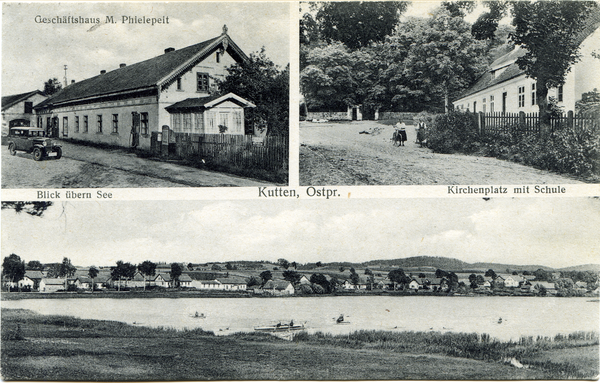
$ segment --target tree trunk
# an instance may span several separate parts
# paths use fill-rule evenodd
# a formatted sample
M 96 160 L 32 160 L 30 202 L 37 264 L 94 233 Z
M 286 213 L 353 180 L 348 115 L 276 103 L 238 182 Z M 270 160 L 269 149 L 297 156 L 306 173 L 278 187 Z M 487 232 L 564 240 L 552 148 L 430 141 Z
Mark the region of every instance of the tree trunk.
M 91 291 L 92 295 L 93 294 L 95 285 L 94 282 L 94 278 L 92 278 Z
M 540 136 L 545 137 L 549 134 L 550 130 L 550 115 L 548 105 L 548 90 L 545 78 L 538 78 L 536 82 L 536 96 L 539 110 L 540 128 Z

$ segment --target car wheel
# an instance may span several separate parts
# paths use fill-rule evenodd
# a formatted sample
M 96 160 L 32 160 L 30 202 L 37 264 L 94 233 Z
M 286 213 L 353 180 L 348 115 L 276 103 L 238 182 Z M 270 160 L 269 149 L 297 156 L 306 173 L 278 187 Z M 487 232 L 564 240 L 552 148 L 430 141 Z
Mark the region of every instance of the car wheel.
M 8 148 L 10 155 L 15 156 L 13 155 L 17 155 L 16 154 L 15 144 L 14 143 L 10 143 Z
M 56 156 L 55 157 L 57 160 L 61 158 L 62 156 L 62 148 L 58 147 L 57 147 L 55 151 L 56 152 Z
M 43 155 L 43 153 L 41 149 L 39 148 L 35 148 L 33 151 L 33 157 L 35 161 L 40 161 L 42 159 Z

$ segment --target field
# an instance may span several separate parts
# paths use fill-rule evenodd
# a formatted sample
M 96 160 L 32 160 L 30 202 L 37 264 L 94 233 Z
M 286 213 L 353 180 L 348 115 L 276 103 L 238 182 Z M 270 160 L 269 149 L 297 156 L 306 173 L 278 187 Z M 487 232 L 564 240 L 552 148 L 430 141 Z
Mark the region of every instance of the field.
M 30 311 L 2 309 L 2 344 L 1 363 L 3 380 L 79 380 L 94 381 L 157 380 L 365 380 L 410 379 L 444 380 L 455 379 L 477 380 L 481 379 L 496 380 L 593 378 L 598 376 L 598 334 L 580 334 L 574 337 L 556 340 L 549 339 L 520 343 L 501 343 L 468 334 L 413 333 L 359 332 L 344 336 L 298 333 L 291 342 L 265 334 L 243 333 L 219 337 L 201 330 L 179 331 L 168 329 L 153 329 L 109 321 L 84 320 L 63 316 L 43 316 Z M 505 355 L 526 356 L 529 366 L 518 368 L 510 364 Z

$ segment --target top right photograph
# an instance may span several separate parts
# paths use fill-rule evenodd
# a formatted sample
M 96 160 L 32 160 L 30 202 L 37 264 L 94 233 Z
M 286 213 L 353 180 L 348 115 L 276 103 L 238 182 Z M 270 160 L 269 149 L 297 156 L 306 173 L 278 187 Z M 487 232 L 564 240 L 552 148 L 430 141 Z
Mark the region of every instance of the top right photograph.
M 299 185 L 404 185 L 561 184 L 600 183 L 600 4 L 595 1 L 549 1 L 373 2 L 300 2 L 300 66 Z

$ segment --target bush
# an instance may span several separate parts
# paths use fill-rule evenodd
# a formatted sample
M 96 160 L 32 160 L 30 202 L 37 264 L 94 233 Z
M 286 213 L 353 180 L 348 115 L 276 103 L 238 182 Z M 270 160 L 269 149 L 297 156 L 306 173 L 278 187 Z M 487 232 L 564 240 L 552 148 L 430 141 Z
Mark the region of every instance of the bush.
M 475 118 L 472 113 L 464 112 L 454 111 L 450 113 L 436 116 L 426 134 L 427 146 L 435 152 L 448 154 L 451 153 L 463 153 L 467 154 L 476 152 L 480 148 L 478 129 Z

